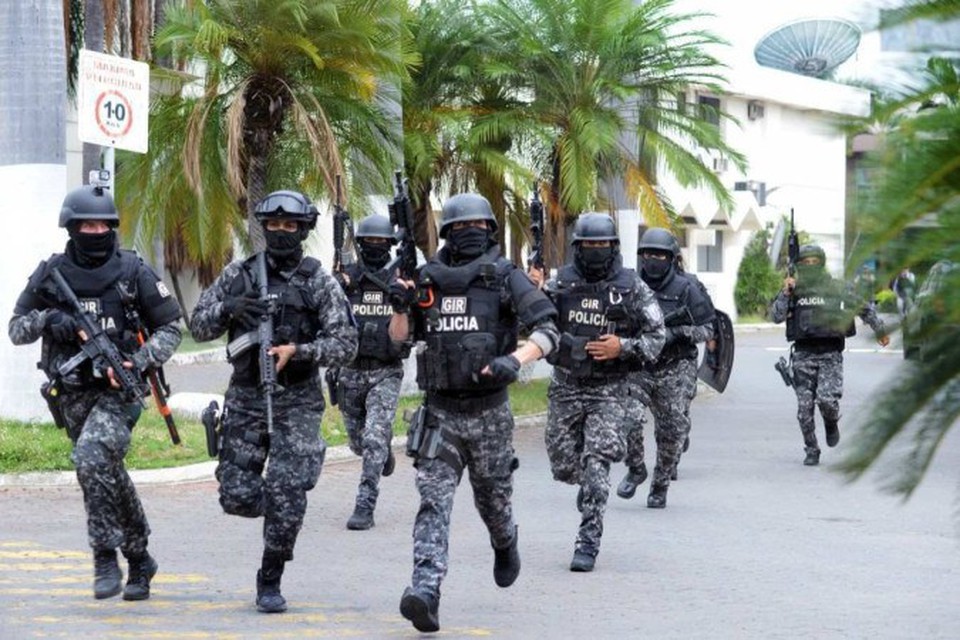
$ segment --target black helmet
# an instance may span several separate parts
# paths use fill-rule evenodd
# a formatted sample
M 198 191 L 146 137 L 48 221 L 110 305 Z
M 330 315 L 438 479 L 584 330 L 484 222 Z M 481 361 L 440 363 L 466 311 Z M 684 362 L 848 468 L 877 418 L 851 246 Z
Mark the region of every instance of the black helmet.
M 109 226 L 114 227 L 119 226 L 119 219 L 113 199 L 110 194 L 101 187 L 92 185 L 86 185 L 73 190 L 68 193 L 63 201 L 59 219 L 59 227 L 64 228 L 74 221 L 91 220 L 98 220 L 106 222 Z
M 616 227 L 614 221 L 608 214 L 600 213 L 586 213 L 580 215 L 575 224 L 572 237 L 572 243 L 576 243 L 584 240 L 605 241 L 610 241 L 619 243 L 619 239 Z
M 388 218 L 382 215 L 377 214 L 373 214 L 366 217 L 359 222 L 355 235 L 358 240 L 364 238 L 381 238 L 388 239 L 392 245 L 397 242 L 393 226 Z
M 474 193 L 463 193 L 451 197 L 443 204 L 439 234 L 440 238 L 444 240 L 449 229 L 454 223 L 481 220 L 487 221 L 492 233 L 497 231 L 498 225 L 489 202 L 485 197 Z
M 798 253 L 798 260 L 802 260 L 806 258 L 815 257 L 819 259 L 820 265 L 825 265 L 826 261 L 825 256 L 825 251 L 818 245 L 807 244 L 800 247 Z
M 674 258 L 678 254 L 679 244 L 675 237 L 667 229 L 654 227 L 646 230 L 641 237 L 637 249 L 638 254 L 646 250 L 653 250 L 665 252 L 671 254 Z
M 256 204 L 255 216 L 262 224 L 266 219 L 277 218 L 291 219 L 305 224 L 306 230 L 315 228 L 318 215 L 318 210 L 305 195 L 299 192 L 282 190 L 270 193 Z

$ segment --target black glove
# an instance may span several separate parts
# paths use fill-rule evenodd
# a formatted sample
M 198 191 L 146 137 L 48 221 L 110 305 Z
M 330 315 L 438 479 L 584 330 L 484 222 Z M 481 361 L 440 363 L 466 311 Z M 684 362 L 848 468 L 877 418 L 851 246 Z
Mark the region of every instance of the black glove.
M 75 342 L 78 338 L 78 325 L 75 319 L 70 315 L 58 310 L 53 310 L 48 313 L 44 321 L 44 328 L 48 330 L 55 340 L 59 342 Z
M 268 306 L 266 302 L 261 300 L 258 293 L 250 291 L 240 296 L 227 297 L 223 302 L 223 313 L 232 320 L 240 324 L 248 326 L 257 324 L 262 316 L 267 312 Z
M 512 355 L 498 357 L 489 363 L 490 372 L 489 377 L 496 383 L 506 385 L 514 382 L 518 379 L 521 365 L 518 359 Z
M 408 288 L 395 281 L 389 286 L 389 299 L 394 312 L 399 313 L 408 313 L 416 298 L 416 289 L 412 287 Z
M 672 344 L 682 337 L 682 335 L 672 327 L 665 327 L 665 340 L 664 347 Z

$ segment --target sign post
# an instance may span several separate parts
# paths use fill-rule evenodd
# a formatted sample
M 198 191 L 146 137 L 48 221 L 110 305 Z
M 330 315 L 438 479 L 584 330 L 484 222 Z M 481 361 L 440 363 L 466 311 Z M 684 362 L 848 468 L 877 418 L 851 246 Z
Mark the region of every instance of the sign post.
M 81 49 L 79 58 L 78 123 L 79 139 L 83 142 L 142 153 L 146 152 L 148 147 L 149 79 L 149 65 L 143 62 Z

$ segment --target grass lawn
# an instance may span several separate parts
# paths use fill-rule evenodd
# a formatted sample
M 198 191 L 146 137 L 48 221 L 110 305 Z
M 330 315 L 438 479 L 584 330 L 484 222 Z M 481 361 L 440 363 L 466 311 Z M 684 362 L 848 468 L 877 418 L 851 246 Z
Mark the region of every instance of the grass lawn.
M 210 460 L 206 453 L 206 444 L 202 425 L 198 422 L 178 419 L 176 424 L 183 444 L 175 446 L 171 443 L 164 421 L 150 401 L 134 430 L 131 448 L 126 458 L 127 467 L 131 469 L 150 469 L 185 465 Z M 0 419 L 0 473 L 12 473 L 38 471 L 72 470 L 73 466 L 69 458 L 71 447 L 68 436 L 51 423 L 28 423 Z M 513 384 L 509 390 L 514 416 L 530 415 L 546 411 L 546 391 L 549 380 L 537 379 L 525 384 Z M 320 426 L 329 446 L 336 446 L 346 443 L 346 434 L 339 410 L 328 406 Z M 403 420 L 404 409 L 415 409 L 422 402 L 419 396 L 401 397 L 393 430 L 398 436 L 406 433 L 406 424 Z

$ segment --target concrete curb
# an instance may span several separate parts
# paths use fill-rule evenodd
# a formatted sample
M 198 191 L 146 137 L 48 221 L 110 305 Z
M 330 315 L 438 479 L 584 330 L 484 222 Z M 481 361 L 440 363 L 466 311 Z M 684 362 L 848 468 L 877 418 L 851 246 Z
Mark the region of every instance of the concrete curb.
M 212 481 L 217 464 L 215 460 L 194 464 L 160 469 L 130 470 L 129 473 L 135 485 L 156 484 L 171 484 Z M 75 473 L 71 471 L 59 471 L 57 472 L 34 472 L 0 475 L 0 488 L 19 487 L 63 487 L 78 486 Z M 325 464 L 335 464 L 358 459 L 346 444 L 327 448 Z M 543 424 L 546 418 L 546 413 L 515 417 L 515 428 L 527 428 Z M 395 439 L 394 450 L 396 455 L 403 456 L 403 437 Z

